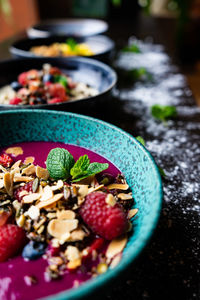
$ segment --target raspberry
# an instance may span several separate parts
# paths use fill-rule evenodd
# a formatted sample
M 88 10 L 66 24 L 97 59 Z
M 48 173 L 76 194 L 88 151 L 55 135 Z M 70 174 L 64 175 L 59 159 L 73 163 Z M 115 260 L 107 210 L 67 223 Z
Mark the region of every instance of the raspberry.
M 0 165 L 4 166 L 5 167 L 10 167 L 12 165 L 13 161 L 13 160 L 10 156 L 6 154 L 2 154 L 1 156 L 0 154 Z
M 85 222 L 93 231 L 95 233 L 108 240 L 111 240 L 119 236 L 125 232 L 128 226 L 128 222 L 125 214 L 121 206 L 117 203 L 113 206 L 108 205 L 105 201 L 107 194 L 102 192 L 94 192 L 87 195 L 86 199 L 80 209 L 80 214 Z
M 48 101 L 49 104 L 60 103 L 64 101 L 59 98 L 55 98 L 57 97 L 53 98 L 49 100 Z
M 67 100 L 69 98 L 66 95 L 66 91 L 64 87 L 64 86 L 59 83 L 55 83 L 55 84 L 52 83 L 47 86 L 49 94 L 50 94 L 52 98 L 59 98 L 63 101 Z
M 12 99 L 10 99 L 9 104 L 13 105 L 17 105 L 22 102 L 22 99 L 21 99 L 17 97 L 16 97 Z
M 25 231 L 21 228 L 15 225 L 11 224 L 7 224 L 0 227 L 0 262 L 6 261 L 8 259 L 19 253 L 20 249 L 21 251 L 26 242 L 26 238 Z
M 33 181 L 32 181 L 28 183 L 23 186 L 22 186 L 18 188 L 14 191 L 14 198 L 18 200 L 19 202 L 22 201 L 22 200 L 25 195 L 21 196 L 20 195 L 20 194 L 22 191 L 33 192 L 32 187 Z
M 27 72 L 25 72 L 21 73 L 18 77 L 18 82 L 22 85 L 26 85 L 27 83 Z

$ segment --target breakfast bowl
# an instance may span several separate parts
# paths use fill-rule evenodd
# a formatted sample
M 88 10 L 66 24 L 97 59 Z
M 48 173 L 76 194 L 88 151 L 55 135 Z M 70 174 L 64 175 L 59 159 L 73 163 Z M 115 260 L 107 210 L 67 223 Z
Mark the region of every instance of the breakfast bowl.
M 107 37 L 102 35 L 87 37 L 57 36 L 52 36 L 44 38 L 34 38 L 36 39 L 25 38 L 14 42 L 10 48 L 10 51 L 13 57 L 17 58 L 21 58 L 42 57 L 60 57 L 83 56 L 90 57 L 104 61 L 108 61 L 112 54 L 112 50 L 114 49 L 114 43 L 111 39 Z
M 0 62 L 0 110 L 19 108 L 44 108 L 60 110 L 75 110 L 81 107 L 93 106 L 102 101 L 109 96 L 112 89 L 115 86 L 117 78 L 115 71 L 104 63 L 91 59 L 83 57 L 74 57 L 70 58 L 38 58 L 14 59 Z
M 108 27 L 108 25 L 105 21 L 96 19 L 83 19 L 81 18 L 77 19 L 76 18 L 72 19 L 48 20 L 42 22 L 38 24 L 36 24 L 31 27 L 27 29 L 27 33 L 30 38 L 41 38 L 48 37 L 54 35 L 59 35 L 63 36 L 68 35 L 76 37 L 85 37 L 97 35 L 107 31 Z
M 36 158 L 45 160 L 48 168 L 50 160 L 49 154 L 46 160 L 46 150 L 53 149 L 62 145 L 77 159 L 80 154 L 87 154 L 92 161 L 105 162 L 109 163 L 109 173 L 120 172 L 120 178 L 124 177 L 131 191 L 125 196 L 132 194 L 134 200 L 131 204 L 130 211 L 135 212 L 129 222 L 130 228 L 123 233 L 123 237 L 117 237 L 113 246 L 113 240 L 109 243 L 106 254 L 110 248 L 109 259 L 101 263 L 101 272 L 92 276 L 89 272 L 87 277 L 82 276 L 86 269 L 80 267 L 79 271 L 66 273 L 59 279 L 45 282 L 44 271 L 44 265 L 48 255 L 33 261 L 25 260 L 20 255 L 0 263 L 0 282 L 9 281 L 8 285 L 3 291 L 3 299 L 9 299 L 11 293 L 17 299 L 26 299 L 28 292 L 30 299 L 80 299 L 97 290 L 121 274 L 138 256 L 146 245 L 156 226 L 160 213 L 162 198 L 162 185 L 158 169 L 153 159 L 147 150 L 134 138 L 119 128 L 99 120 L 77 114 L 62 112 L 42 110 L 13 110 L 0 112 L 1 132 L 0 131 L 1 149 L 5 149 L 4 160 L 6 155 L 14 153 L 11 159 L 15 159 L 15 167 L 10 167 L 15 170 L 27 154 L 29 158 Z M 104 182 L 100 188 L 105 184 L 105 191 L 97 192 L 97 184 L 92 190 L 96 189 L 95 195 L 109 195 L 109 199 L 113 201 L 114 194 L 108 192 L 111 187 Z M 116 209 L 116 205 L 110 202 L 106 202 L 112 215 L 112 209 Z M 39 206 L 44 208 L 45 199 L 39 201 Z M 21 170 L 21 175 L 27 166 L 24 161 Z M 15 179 L 20 177 L 18 173 L 11 171 Z M 82 207 L 88 200 L 87 196 L 85 202 L 81 203 L 79 209 L 82 213 Z M 9 168 L 4 166 L 1 172 L 8 172 Z M 17 218 L 18 226 L 22 226 L 21 220 Z M 21 253 L 26 258 L 27 249 L 25 245 L 26 250 Z M 19 189 L 22 194 L 24 183 Z M 99 241 L 99 237 L 95 242 L 96 248 Z M 105 248 L 100 254 L 102 259 Z M 24 218 L 28 220 L 30 212 Z M 22 197 L 27 197 L 27 190 Z M 25 202 L 24 210 L 29 202 Z M 48 209 L 56 209 L 48 205 Z M 124 235 L 126 235 L 126 243 L 124 243 Z M 120 248 L 117 253 L 116 246 Z M 110 256 L 113 251 L 115 256 Z M 29 172 L 31 164 L 28 164 Z M 52 215 L 52 211 L 47 213 Z M 97 218 L 101 218 L 98 213 Z M 63 222 L 62 217 L 59 222 Z M 53 185 L 55 190 L 57 186 Z M 51 226 L 51 235 L 53 229 Z M 0 158 L 2 162 L 2 154 Z

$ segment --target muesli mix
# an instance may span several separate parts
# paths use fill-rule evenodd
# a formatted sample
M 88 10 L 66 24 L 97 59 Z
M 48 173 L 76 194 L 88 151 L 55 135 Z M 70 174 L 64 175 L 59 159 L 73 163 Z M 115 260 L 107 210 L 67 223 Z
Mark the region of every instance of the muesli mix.
M 48 267 L 44 270 L 47 280 L 57 279 L 68 271 L 76 271 L 89 272 L 93 276 L 106 272 L 108 268 L 113 268 L 119 263 L 123 250 L 126 245 L 129 232 L 132 230 L 130 219 L 136 215 L 138 209 L 131 209 L 134 201 L 129 187 L 124 177 L 120 174 L 115 178 L 104 171 L 108 168 L 108 164 L 96 163 L 91 163 L 87 155 L 83 155 L 75 162 L 73 156 L 64 148 L 54 148 L 49 152 L 46 162 L 47 169 L 34 164 L 34 157 L 28 157 L 23 161 L 15 159 L 17 156 L 23 154 L 23 149 L 19 147 L 9 147 L 0 156 L 0 263 L 7 260 L 18 254 L 29 260 L 37 259 L 42 257 L 48 261 Z
M 82 82 L 74 82 L 71 77 L 62 72 L 59 68 L 51 66 L 50 64 L 44 64 L 41 70 L 33 69 L 22 73 L 18 75 L 17 81 L 13 81 L 10 85 L 3 86 L 0 90 L 0 104 L 21 105 L 27 105 L 50 104 L 62 103 L 68 101 L 86 98 L 94 96 L 99 92 L 96 89 Z

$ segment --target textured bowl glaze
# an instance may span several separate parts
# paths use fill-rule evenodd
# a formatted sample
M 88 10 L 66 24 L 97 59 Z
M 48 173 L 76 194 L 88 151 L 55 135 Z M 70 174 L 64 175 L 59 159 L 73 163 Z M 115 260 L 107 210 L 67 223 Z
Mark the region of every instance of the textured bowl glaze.
M 6 146 L 17 142 L 30 141 L 51 141 L 68 143 L 84 147 L 96 152 L 109 160 L 118 167 L 125 176 L 133 192 L 135 201 L 135 205 L 139 210 L 137 216 L 134 220 L 134 230 L 123 253 L 123 257 L 120 263 L 114 269 L 110 270 L 94 279 L 90 280 L 76 289 L 72 289 L 47 298 L 57 300 L 66 299 L 70 300 L 85 297 L 90 293 L 117 276 L 127 267 L 132 263 L 146 245 L 157 223 L 160 212 L 162 200 L 162 187 L 160 175 L 153 159 L 146 149 L 140 143 L 127 133 L 114 126 L 99 120 L 84 116 L 70 113 L 42 110 L 16 110 L 0 112 L 0 121 L 1 127 L 0 136 L 1 146 Z

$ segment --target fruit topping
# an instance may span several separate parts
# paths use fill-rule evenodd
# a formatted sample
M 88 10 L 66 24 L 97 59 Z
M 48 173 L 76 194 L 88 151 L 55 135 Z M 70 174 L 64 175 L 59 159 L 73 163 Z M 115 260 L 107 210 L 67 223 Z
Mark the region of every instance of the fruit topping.
M 5 154 L 1 154 L 0 157 L 0 165 L 2 165 L 4 167 L 9 167 L 13 164 L 13 160 L 9 155 Z
M 23 257 L 27 259 L 32 260 L 36 259 L 42 256 L 45 252 L 47 245 L 44 243 L 31 240 L 24 248 L 22 254 Z

